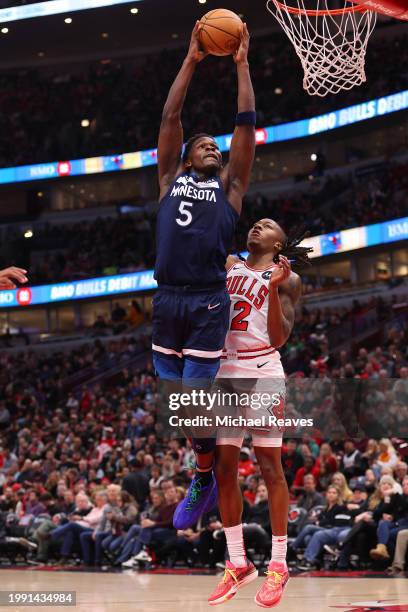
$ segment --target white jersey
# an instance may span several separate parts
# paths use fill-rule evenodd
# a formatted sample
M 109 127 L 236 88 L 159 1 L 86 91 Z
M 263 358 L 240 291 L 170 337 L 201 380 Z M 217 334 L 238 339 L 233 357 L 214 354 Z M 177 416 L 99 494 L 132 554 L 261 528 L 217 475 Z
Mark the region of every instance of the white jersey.
M 279 352 L 271 345 L 267 329 L 267 321 L 269 298 L 269 280 L 275 265 L 259 270 L 251 268 L 243 261 L 237 261 L 227 272 L 227 288 L 231 297 L 230 323 L 221 360 L 221 366 L 217 377 L 244 377 L 250 373 L 257 377 L 284 376 Z

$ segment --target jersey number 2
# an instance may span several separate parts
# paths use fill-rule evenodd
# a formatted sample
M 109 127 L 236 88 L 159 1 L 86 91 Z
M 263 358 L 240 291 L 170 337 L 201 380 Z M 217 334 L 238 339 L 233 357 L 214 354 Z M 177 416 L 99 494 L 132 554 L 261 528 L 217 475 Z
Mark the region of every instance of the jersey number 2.
M 182 218 L 177 217 L 176 220 L 177 224 L 181 226 L 186 226 L 190 224 L 192 220 L 192 213 L 185 207 L 192 207 L 194 203 L 187 202 L 182 200 L 179 207 L 179 210 L 180 216 L 184 217 Z
M 241 311 L 232 319 L 230 329 L 234 331 L 247 331 L 248 325 L 248 321 L 244 319 L 246 319 L 250 314 L 252 307 L 252 305 L 245 301 L 240 301 L 234 304 L 234 311 Z

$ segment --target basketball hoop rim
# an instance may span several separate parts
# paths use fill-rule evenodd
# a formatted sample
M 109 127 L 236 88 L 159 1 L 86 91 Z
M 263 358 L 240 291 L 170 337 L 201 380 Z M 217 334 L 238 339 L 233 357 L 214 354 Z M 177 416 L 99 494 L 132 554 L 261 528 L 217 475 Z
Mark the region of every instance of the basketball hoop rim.
M 304 9 L 293 7 L 288 6 L 279 0 L 269 0 L 268 4 L 272 2 L 280 9 L 290 14 L 310 16 L 314 17 L 325 16 L 336 16 L 343 15 L 347 13 L 367 12 L 371 10 L 363 5 L 356 5 L 345 7 L 341 9 L 325 10 L 312 10 Z

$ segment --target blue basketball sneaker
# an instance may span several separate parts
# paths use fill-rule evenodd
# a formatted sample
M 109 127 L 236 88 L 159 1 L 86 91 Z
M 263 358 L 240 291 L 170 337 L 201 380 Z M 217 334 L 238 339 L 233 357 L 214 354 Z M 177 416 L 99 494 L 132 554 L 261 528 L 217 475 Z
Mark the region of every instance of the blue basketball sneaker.
M 173 517 L 173 526 L 177 529 L 185 529 L 194 525 L 203 513 L 210 511 L 216 505 L 217 497 L 217 487 L 214 474 L 211 475 L 211 479 L 207 484 L 197 472 L 192 481 L 185 497 L 178 505 Z

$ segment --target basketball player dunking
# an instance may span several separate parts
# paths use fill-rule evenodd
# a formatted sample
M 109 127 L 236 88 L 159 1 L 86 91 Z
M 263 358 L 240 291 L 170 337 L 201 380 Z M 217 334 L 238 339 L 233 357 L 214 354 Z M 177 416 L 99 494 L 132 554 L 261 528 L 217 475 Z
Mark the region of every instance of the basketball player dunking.
M 198 40 L 200 27 L 198 21 L 192 34 L 189 50 L 182 66 L 170 90 L 163 112 L 158 145 L 158 165 L 160 192 L 160 205 L 157 220 L 157 255 L 155 269 L 158 290 L 153 301 L 153 361 L 157 373 L 163 381 L 181 381 L 184 386 L 198 380 L 210 386 L 218 371 L 229 322 L 230 300 L 226 287 L 225 262 L 232 242 L 235 226 L 241 211 L 243 197 L 248 187 L 255 149 L 255 100 L 248 62 L 249 34 L 244 23 L 239 48 L 234 56 L 238 81 L 238 112 L 227 166 L 223 167 L 221 153 L 214 138 L 206 134 L 197 134 L 187 142 L 182 158 L 183 130 L 180 117 L 189 85 L 197 65 L 206 55 L 201 51 Z M 185 498 L 179 505 L 174 516 L 174 527 L 183 529 L 195 523 L 201 514 L 214 505 L 216 497 L 216 486 L 213 471 L 215 439 L 193 439 L 193 446 L 196 453 L 196 473 Z
M 293 328 L 296 305 L 301 295 L 301 280 L 292 270 L 288 258 L 299 265 L 307 262 L 310 248 L 297 246 L 304 236 L 289 239 L 277 223 L 269 219 L 263 219 L 255 224 L 249 233 L 247 242 L 249 254 L 246 262 L 230 256 L 227 262 L 227 285 L 231 298 L 230 325 L 216 383 L 219 390 L 226 392 L 226 396 L 242 397 L 241 393 L 268 394 L 268 399 L 274 397 L 274 402 L 264 408 L 266 414 L 282 417 L 285 388 L 284 373 L 277 349 L 285 344 Z M 283 589 L 289 577 L 286 562 L 287 538 L 288 490 L 281 463 L 282 430 L 268 426 L 269 420 L 260 429 L 222 428 L 218 430 L 215 469 L 218 486 L 218 503 L 227 542 L 229 557 L 224 577 L 208 600 L 211 605 L 220 604 L 234 596 L 238 589 L 254 580 L 259 575 L 254 565 L 247 561 L 243 541 L 242 510 L 242 495 L 238 482 L 238 465 L 240 450 L 246 433 L 252 434 L 254 449 L 268 492 L 270 518 L 272 529 L 272 555 L 265 582 L 256 594 L 255 601 L 260 607 L 274 607 L 281 600 Z M 239 403 L 231 409 L 246 419 L 263 416 L 262 408 L 255 412 Z

